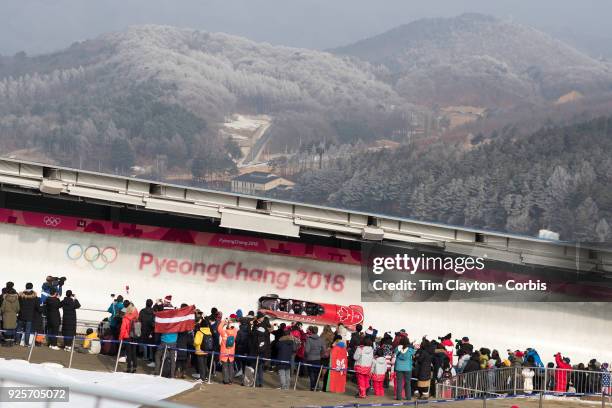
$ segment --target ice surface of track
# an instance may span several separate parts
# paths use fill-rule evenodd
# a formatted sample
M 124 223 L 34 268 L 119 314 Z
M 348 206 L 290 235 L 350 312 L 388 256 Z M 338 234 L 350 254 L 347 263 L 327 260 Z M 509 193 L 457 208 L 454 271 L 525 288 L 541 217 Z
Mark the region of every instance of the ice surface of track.
M 98 390 L 102 396 L 105 389 L 111 389 L 117 391 L 128 393 L 133 397 L 142 398 L 147 401 L 165 399 L 189 389 L 193 387 L 193 383 L 181 380 L 163 378 L 144 374 L 111 373 L 63 368 L 61 365 L 53 363 L 31 364 L 23 360 L 8 360 L 0 359 L 0 371 L 9 375 L 13 373 L 35 379 L 42 379 L 52 384 L 56 387 L 69 387 L 73 385 L 90 385 L 94 390 Z M 57 403 L 50 406 L 73 407 L 95 407 L 95 397 L 79 394 L 72 392 L 69 396 L 69 403 Z M 139 404 L 125 403 L 109 400 L 100 402 L 99 408 L 109 408 L 113 407 L 124 408 L 137 407 Z M 25 408 L 43 407 L 46 403 L 39 403 L 19 402 L 18 407 Z M 2 386 L 29 386 L 29 384 L 22 384 L 6 381 Z M 9 403 L 0 404 L 0 406 L 10 406 Z

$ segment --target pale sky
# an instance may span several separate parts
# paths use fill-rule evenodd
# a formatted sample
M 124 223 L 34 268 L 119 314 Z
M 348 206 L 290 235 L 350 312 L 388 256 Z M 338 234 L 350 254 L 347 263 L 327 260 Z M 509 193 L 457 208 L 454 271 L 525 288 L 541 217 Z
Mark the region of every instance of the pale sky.
M 293 46 L 323 49 L 347 44 L 423 17 L 448 17 L 468 12 L 481 12 L 535 26 L 584 48 L 612 48 L 612 25 L 609 20 L 612 15 L 612 1 L 607 0 L 344 0 L 0 0 L 0 54 L 11 55 L 21 50 L 34 54 L 62 49 L 74 42 L 95 37 L 100 34 L 124 29 L 129 25 L 150 23 L 172 25 L 210 31 L 221 31 L 246 37 L 254 40 Z

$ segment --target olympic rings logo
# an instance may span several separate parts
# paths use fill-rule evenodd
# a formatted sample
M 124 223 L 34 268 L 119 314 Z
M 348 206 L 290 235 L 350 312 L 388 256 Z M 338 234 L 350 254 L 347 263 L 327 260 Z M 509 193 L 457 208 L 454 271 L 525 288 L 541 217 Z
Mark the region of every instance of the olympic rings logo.
M 52 227 L 56 227 L 61 223 L 61 219 L 59 217 L 49 216 L 44 216 L 43 221 L 45 225 Z
M 73 261 L 78 261 L 82 259 L 91 265 L 95 269 L 100 270 L 104 269 L 108 265 L 112 263 L 117 259 L 118 255 L 117 248 L 109 246 L 102 249 L 95 245 L 90 245 L 85 248 L 81 245 L 77 243 L 70 244 L 66 251 L 67 258 Z

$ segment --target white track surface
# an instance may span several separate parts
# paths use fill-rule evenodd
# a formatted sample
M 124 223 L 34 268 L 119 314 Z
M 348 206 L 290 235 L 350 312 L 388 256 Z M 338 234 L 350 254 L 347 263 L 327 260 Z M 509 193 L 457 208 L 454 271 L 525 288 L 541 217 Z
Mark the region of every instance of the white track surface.
M 60 364 L 53 363 L 31 364 L 23 360 L 8 360 L 0 359 L 0 370 L 5 374 L 15 373 L 34 378 L 42 378 L 58 387 L 69 387 L 73 385 L 90 385 L 98 390 L 111 389 L 128 393 L 133 397 L 141 397 L 147 400 L 153 399 L 160 400 L 170 397 L 193 387 L 193 383 L 181 380 L 163 378 L 142 374 L 111 373 L 63 368 Z M 53 407 L 95 407 L 95 397 L 70 393 L 69 398 L 69 403 L 56 403 L 49 405 Z M 99 408 L 126 408 L 137 407 L 137 404 L 125 403 L 107 400 L 100 403 Z M 12 403 L 0 403 L 0 407 L 17 406 L 21 408 L 45 407 L 45 403 L 30 403 L 26 402 Z M 27 386 L 27 384 L 22 384 L 6 382 L 2 386 Z

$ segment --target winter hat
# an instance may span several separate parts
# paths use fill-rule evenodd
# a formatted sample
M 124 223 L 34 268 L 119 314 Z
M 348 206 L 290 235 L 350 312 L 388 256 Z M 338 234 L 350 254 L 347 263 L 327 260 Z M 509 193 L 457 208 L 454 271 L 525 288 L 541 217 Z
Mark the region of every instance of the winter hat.
M 609 366 L 609 364 L 607 362 L 603 362 L 601 366 L 602 368 L 607 370 Z
M 232 319 L 236 319 L 238 318 L 237 314 L 230 314 L 229 318 Z
M 373 328 L 370 326 L 369 326 L 365 333 L 367 334 L 365 335 L 372 335 L 373 333 Z
M 30 283 L 27 283 L 25 287 L 27 289 L 25 290 L 29 290 L 33 289 L 33 284 L 29 282 Z
M 522 358 L 524 357 L 524 353 L 522 351 L 516 350 L 518 351 L 515 351 L 514 355 L 518 358 Z
M 6 283 L 6 287 L 7 289 L 11 289 L 14 288 L 14 283 L 10 281 Z
M 256 317 L 258 319 L 263 318 L 265 316 L 263 312 L 259 311 L 258 310 Z
M 172 300 L 172 295 L 167 295 L 166 297 L 165 295 L 164 302 L 166 302 L 170 303 Z
M 465 335 L 462 339 L 462 341 L 467 342 L 469 342 L 469 338 L 466 336 Z
M 74 293 L 70 290 L 67 290 L 66 293 L 66 297 L 71 297 L 73 294 Z
M 438 337 L 439 340 L 441 341 L 446 340 L 450 340 L 452 337 L 452 333 L 448 333 L 448 334 L 442 337 Z
M 243 316 L 243 311 L 240 309 L 238 309 L 235 314 L 237 318 L 242 318 Z

